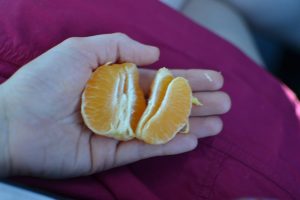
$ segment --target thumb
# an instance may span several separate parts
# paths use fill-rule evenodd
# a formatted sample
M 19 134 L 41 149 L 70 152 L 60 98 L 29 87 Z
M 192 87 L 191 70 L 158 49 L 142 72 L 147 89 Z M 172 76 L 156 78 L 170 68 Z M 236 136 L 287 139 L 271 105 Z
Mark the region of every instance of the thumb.
M 40 85 L 42 83 L 48 87 L 59 89 L 64 88 L 70 89 L 69 85 L 81 87 L 72 87 L 78 92 L 82 90 L 92 71 L 99 66 L 109 62 L 132 62 L 138 65 L 145 65 L 150 64 L 158 60 L 159 56 L 159 50 L 158 48 L 140 43 L 130 38 L 126 35 L 121 33 L 115 33 L 111 34 L 106 34 L 87 37 L 78 37 L 70 38 L 64 41 L 30 62 L 20 69 L 12 78 L 22 80 L 22 81 L 32 85 Z
M 67 48 L 71 51 L 75 51 L 81 55 L 84 59 L 85 63 L 93 69 L 99 66 L 108 62 L 132 62 L 138 65 L 145 65 L 150 64 L 156 62 L 159 58 L 159 49 L 156 47 L 143 44 L 136 41 L 132 39 L 126 35 L 122 33 L 115 33 L 111 34 L 106 34 L 80 38 L 70 38 L 64 41 L 58 48 L 64 48 L 64 52 Z

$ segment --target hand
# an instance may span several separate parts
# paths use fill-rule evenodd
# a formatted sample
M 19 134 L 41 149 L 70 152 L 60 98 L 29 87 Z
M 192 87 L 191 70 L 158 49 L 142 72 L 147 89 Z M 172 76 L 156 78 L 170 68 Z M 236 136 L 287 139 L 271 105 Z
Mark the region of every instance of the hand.
M 202 70 L 174 70 L 175 75 L 184 76 L 189 79 L 196 96 L 203 102 L 204 106 L 193 108 L 192 115 L 190 119 L 191 127 L 191 134 L 180 134 L 168 144 L 158 146 L 145 144 L 140 141 L 135 140 L 123 142 L 93 134 L 83 123 L 80 112 L 80 100 L 83 89 L 93 70 L 98 66 L 108 62 L 122 62 L 126 61 L 135 63 L 141 66 L 155 62 L 159 57 L 159 50 L 154 47 L 141 44 L 122 34 L 117 33 L 83 38 L 74 38 L 68 39 L 24 66 L 1 86 L 2 106 L 5 110 L 6 127 L 5 136 L 5 147 L 0 147 L 8 149 L 6 159 L 8 163 L 10 175 L 26 175 L 53 178 L 73 177 L 90 174 L 150 157 L 182 153 L 194 149 L 197 144 L 197 138 L 213 135 L 221 131 L 222 125 L 220 118 L 212 115 L 216 115 L 226 112 L 230 106 L 230 101 L 227 95 L 221 92 L 208 91 L 219 89 L 223 83 L 222 77 L 218 72 Z M 141 70 L 142 87 L 146 90 L 154 74 L 152 70 Z

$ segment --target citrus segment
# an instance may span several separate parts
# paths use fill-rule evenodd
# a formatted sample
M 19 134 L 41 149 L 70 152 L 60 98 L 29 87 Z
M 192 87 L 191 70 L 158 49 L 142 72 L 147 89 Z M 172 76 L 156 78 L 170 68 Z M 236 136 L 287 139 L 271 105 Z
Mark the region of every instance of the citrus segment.
M 144 96 L 138 84 L 138 71 L 136 65 L 129 63 L 122 64 L 104 65 L 96 69 L 88 81 L 82 96 L 82 104 L 81 111 L 85 123 L 94 133 L 111 137 L 122 140 L 127 140 L 133 138 L 135 129 L 138 120 L 145 108 L 145 101 Z
M 160 106 L 162 102 L 166 92 L 169 84 L 173 79 L 173 77 L 169 70 L 165 68 L 161 68 L 157 73 L 153 82 L 151 86 L 149 100 L 148 99 L 148 104 L 138 124 L 137 130 L 136 131 L 137 137 L 139 137 L 139 133 L 141 133 L 144 126 L 147 121 L 156 113 Z
M 142 129 L 140 133 L 137 133 L 137 137 L 147 143 L 154 144 L 162 144 L 167 142 L 173 138 L 176 134 L 178 132 L 185 127 L 186 123 L 191 111 L 192 101 L 192 93 L 191 89 L 187 80 L 181 77 L 177 77 L 170 82 L 167 88 L 167 90 L 157 112 L 146 122 Z
M 131 114 L 131 126 L 133 131 L 135 132 L 139 121 L 146 107 L 146 103 L 143 91 L 142 90 L 139 85 L 139 76 L 138 71 L 136 67 L 132 68 L 126 68 L 128 75 L 128 82 L 127 93 L 131 99 L 129 99 L 132 104 L 133 109 L 131 113 L 129 113 L 129 115 Z

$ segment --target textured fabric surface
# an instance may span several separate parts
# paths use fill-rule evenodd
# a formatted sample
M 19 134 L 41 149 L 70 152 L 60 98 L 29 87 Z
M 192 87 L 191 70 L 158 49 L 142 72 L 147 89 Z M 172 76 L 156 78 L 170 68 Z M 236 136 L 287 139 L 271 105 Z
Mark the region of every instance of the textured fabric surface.
M 160 61 L 150 67 L 155 68 L 163 66 L 174 68 L 202 68 L 218 70 L 225 76 L 225 85 L 223 89 L 232 97 L 232 110 L 227 114 L 223 116 L 224 124 L 224 129 L 219 136 L 199 140 L 199 146 L 194 151 L 180 155 L 147 159 L 136 163 L 91 176 L 65 180 L 47 180 L 19 177 L 12 180 L 31 186 L 39 188 L 62 195 L 79 199 L 206 199 L 230 199 L 242 197 L 272 197 L 282 199 L 300 199 L 300 104 L 291 91 L 258 66 L 235 47 L 203 28 L 193 23 L 173 10 L 156 1 L 112 0 L 108 1 L 80 0 L 18 0 L 8 1 L 0 0 L 0 81 L 2 82 L 9 78 L 19 67 L 70 36 L 87 36 L 106 33 L 123 32 L 135 39 L 145 43 L 158 46 L 161 51 Z

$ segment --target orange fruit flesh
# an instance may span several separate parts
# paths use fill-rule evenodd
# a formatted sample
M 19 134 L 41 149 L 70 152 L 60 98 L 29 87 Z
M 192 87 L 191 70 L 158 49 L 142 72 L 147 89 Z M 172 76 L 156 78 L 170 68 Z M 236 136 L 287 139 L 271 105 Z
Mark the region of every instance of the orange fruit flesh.
M 125 63 L 123 64 L 115 64 L 107 66 L 101 66 L 94 72 L 88 81 L 82 96 L 82 104 L 81 111 L 85 123 L 94 133 L 111 137 L 121 140 L 128 140 L 133 138 L 136 126 L 137 126 L 138 120 L 142 114 L 146 106 L 144 96 L 138 84 L 138 71 L 136 65 L 129 63 Z
M 157 73 L 155 78 L 151 86 L 149 98 L 147 106 L 138 124 L 138 126 L 136 132 L 137 137 L 139 137 L 139 133 L 141 133 L 144 126 L 147 121 L 156 113 L 160 106 L 162 102 L 169 84 L 173 79 L 174 78 L 170 72 L 165 68 L 161 68 Z
M 172 139 L 178 132 L 187 126 L 187 120 L 189 116 L 191 111 L 192 101 L 192 92 L 190 87 L 188 81 L 181 77 L 177 77 L 172 80 L 169 84 L 166 91 L 162 102 L 157 102 L 160 103 L 159 108 L 154 115 L 152 115 L 148 121 L 144 125 L 140 132 L 137 132 L 136 136 L 147 143 L 152 144 L 162 144 L 166 143 Z M 156 95 L 155 93 L 151 95 Z
M 134 74 L 132 79 L 133 81 L 132 83 L 134 88 L 132 92 L 135 94 L 136 98 L 134 100 L 132 113 L 131 118 L 131 126 L 133 131 L 135 132 L 139 121 L 146 107 L 146 103 L 143 91 L 142 90 L 139 85 L 139 77 L 137 68 L 134 68 Z M 131 91 L 130 87 L 127 92 L 128 93 L 130 93 Z
M 163 144 L 169 141 L 179 132 L 187 133 L 189 130 L 188 116 L 190 115 L 192 103 L 196 101 L 192 96 L 192 92 L 187 80 L 181 77 L 174 78 L 167 68 L 162 68 L 158 71 L 151 87 L 150 95 L 147 107 L 143 93 L 139 85 L 139 75 L 136 65 L 129 63 L 117 64 L 100 66 L 92 75 L 87 84 L 82 96 L 82 104 L 81 111 L 85 123 L 94 133 L 114 138 L 120 140 L 129 140 L 135 137 L 149 144 Z

